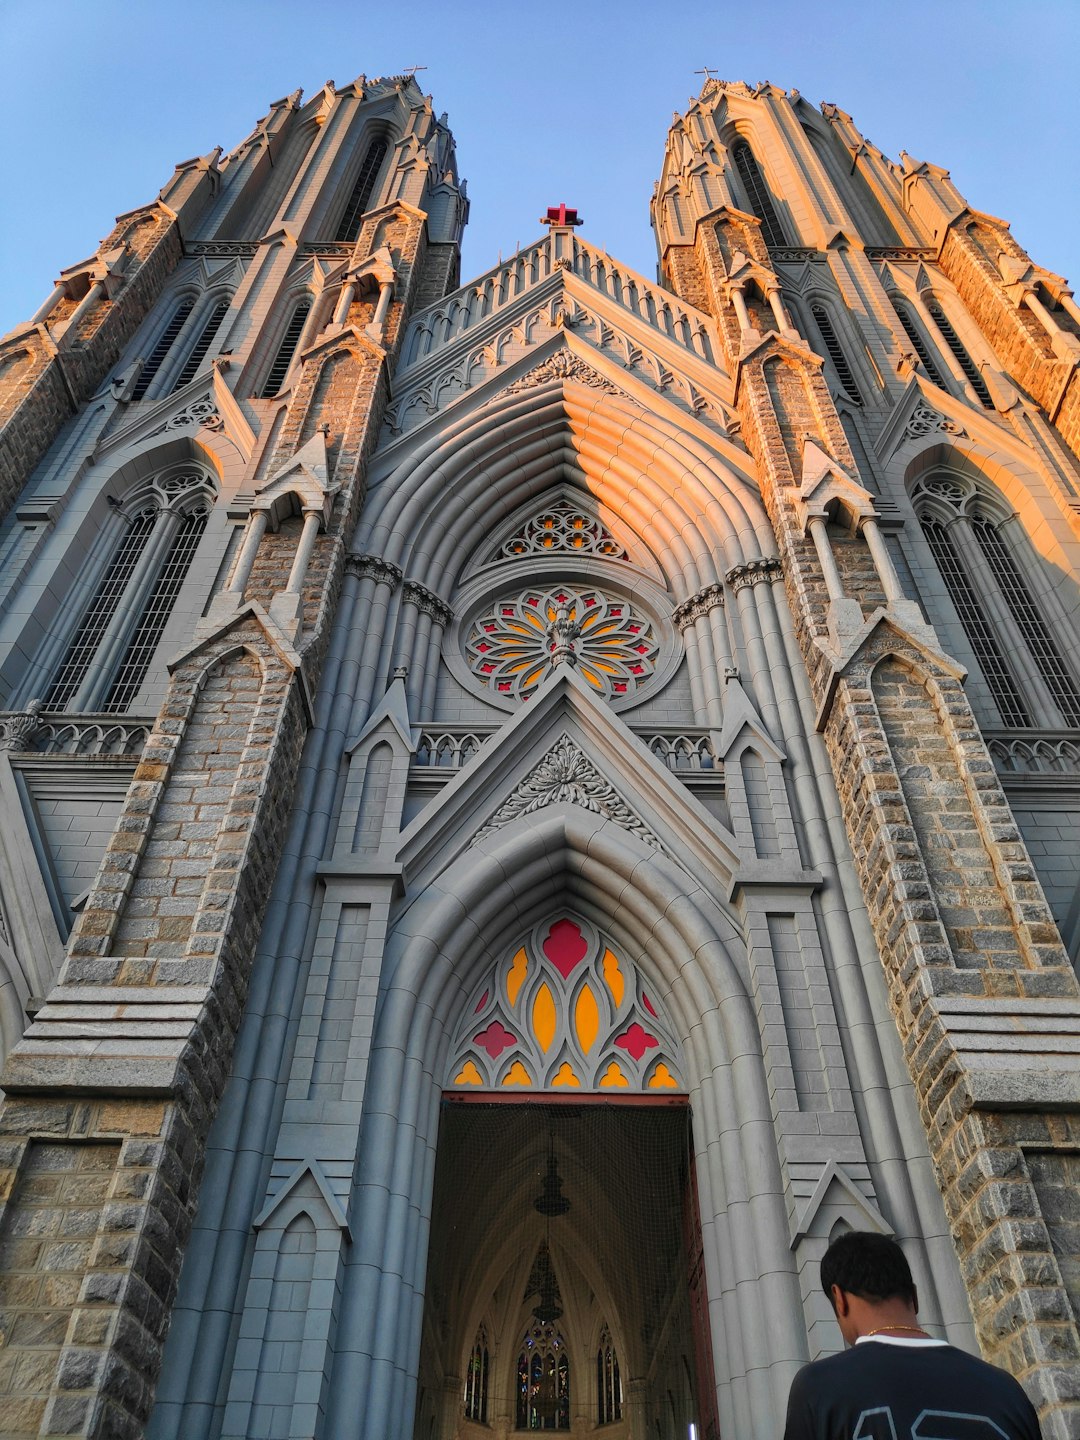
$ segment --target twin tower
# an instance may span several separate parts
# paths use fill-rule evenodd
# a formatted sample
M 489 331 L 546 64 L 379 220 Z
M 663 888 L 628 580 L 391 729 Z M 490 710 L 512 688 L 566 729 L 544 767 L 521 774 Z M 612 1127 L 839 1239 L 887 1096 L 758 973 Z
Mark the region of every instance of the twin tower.
M 1014 1371 L 1056 1440 L 1080 1426 L 1080 907 L 1080 311 L 1063 279 L 1031 262 L 1002 221 L 971 208 L 936 165 L 884 157 L 840 110 L 773 87 L 711 81 L 670 129 L 652 205 L 659 278 L 631 273 L 557 208 L 534 244 L 461 286 L 458 242 L 469 210 L 448 125 L 410 77 L 366 78 L 278 101 L 237 149 L 184 163 L 154 202 L 129 214 L 0 347 L 0 1021 L 0 1413 L 5 1434 L 165 1440 L 478 1440 L 546 1429 L 625 1440 L 755 1440 L 776 1436 L 797 1367 L 841 1344 L 816 1276 L 828 1239 L 850 1227 L 896 1234 L 911 1259 L 928 1328 Z

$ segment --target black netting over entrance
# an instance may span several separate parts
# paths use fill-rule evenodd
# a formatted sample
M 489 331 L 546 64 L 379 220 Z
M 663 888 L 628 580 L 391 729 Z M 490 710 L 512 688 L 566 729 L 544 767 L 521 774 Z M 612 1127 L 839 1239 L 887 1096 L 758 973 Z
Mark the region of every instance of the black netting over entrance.
M 707 1440 L 712 1428 L 699 1403 L 699 1373 L 711 1372 L 696 1204 L 693 1191 L 689 1110 L 684 1103 L 486 1103 L 444 1103 L 435 1175 L 416 1426 L 417 1440 L 553 1431 L 580 1434 L 601 1427 L 605 1435 L 645 1440 Z

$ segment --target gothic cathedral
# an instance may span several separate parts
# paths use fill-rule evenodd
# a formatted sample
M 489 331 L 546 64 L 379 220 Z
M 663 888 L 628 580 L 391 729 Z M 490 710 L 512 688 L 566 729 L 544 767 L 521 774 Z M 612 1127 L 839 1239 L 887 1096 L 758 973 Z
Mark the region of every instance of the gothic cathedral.
M 816 1275 L 828 1239 L 850 1227 L 896 1234 L 910 1258 L 930 1330 L 1013 1370 L 1056 1440 L 1080 1428 L 1080 903 L 1080 311 L 1063 279 L 1031 262 L 1002 221 L 970 207 L 938 166 L 882 155 L 840 110 L 770 86 L 708 81 L 668 134 L 652 206 L 659 278 L 631 273 L 556 204 L 529 246 L 462 286 L 458 246 L 469 209 L 449 128 L 410 75 L 281 99 L 237 148 L 182 164 L 156 200 L 129 214 L 0 347 L 0 1035 L 0 1409 L 6 1434 L 161 1440 L 474 1440 L 545 1430 L 626 1440 L 766 1440 L 779 1434 L 792 1374 L 841 1343 Z

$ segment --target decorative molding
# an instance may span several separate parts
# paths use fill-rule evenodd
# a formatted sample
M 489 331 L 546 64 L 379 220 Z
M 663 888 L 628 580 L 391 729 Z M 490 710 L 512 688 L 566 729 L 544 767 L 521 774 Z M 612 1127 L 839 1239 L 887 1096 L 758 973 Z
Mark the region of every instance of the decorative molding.
M 727 572 L 725 578 L 732 590 L 737 592 L 743 588 L 761 583 L 770 583 L 783 578 L 783 570 L 780 560 L 774 557 L 756 559 L 734 567 Z
M 724 603 L 723 586 L 718 582 L 699 590 L 678 605 L 673 612 L 673 621 L 682 632 L 703 616 Z
M 192 402 L 149 433 L 147 439 L 169 431 L 193 427 L 202 426 L 215 430 L 223 429 L 224 422 L 218 410 L 216 402 L 211 396 L 207 395 Z
M 184 246 L 184 254 L 189 257 L 233 257 L 250 258 L 255 256 L 259 248 L 259 242 L 221 241 L 209 241 L 207 242 L 187 242 Z
M 395 588 L 402 582 L 403 571 L 397 566 L 380 556 L 368 555 L 348 555 L 344 561 L 346 573 L 361 578 L 372 578 L 378 583 L 383 583 Z
M 935 410 L 921 398 L 916 404 L 903 432 L 905 439 L 915 439 L 938 431 L 959 436 L 966 435 L 963 427 Z
M 657 850 L 663 848 L 659 840 L 600 773 L 569 736 L 563 735 L 520 783 L 517 788 L 473 838 L 474 846 L 510 823 L 556 803 L 570 802 L 612 821 Z
M 428 615 L 444 628 L 453 620 L 453 612 L 450 606 L 435 593 L 417 581 L 406 580 L 403 587 L 403 599 L 417 608 L 420 612 Z
M 867 247 L 865 253 L 870 260 L 904 261 L 933 260 L 937 259 L 937 251 L 931 247 L 906 247 L 890 246 L 888 247 Z
M 517 394 L 557 379 L 570 379 L 594 388 L 601 389 L 611 393 L 623 393 L 613 384 L 577 356 L 564 349 L 560 349 L 547 359 L 507 388 L 507 394 Z
M 767 246 L 770 261 L 781 263 L 794 263 L 811 262 L 824 263 L 828 260 L 827 252 L 811 247 Z
M 545 557 L 560 553 L 577 555 L 599 555 L 607 559 L 629 561 L 628 552 L 598 518 L 569 497 L 563 496 L 536 512 L 490 555 L 489 560 L 517 559 L 532 555 Z

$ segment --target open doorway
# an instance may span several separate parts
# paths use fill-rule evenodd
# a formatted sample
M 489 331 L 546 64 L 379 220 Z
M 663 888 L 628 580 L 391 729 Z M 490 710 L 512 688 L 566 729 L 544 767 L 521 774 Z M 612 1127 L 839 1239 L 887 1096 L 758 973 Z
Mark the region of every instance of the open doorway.
M 492 1097 L 452 1095 L 443 1105 L 437 1154 L 415 1440 L 468 1440 L 545 1431 L 582 1435 L 599 1427 L 614 1440 L 705 1440 L 715 1433 L 714 1394 L 693 1175 L 689 1109 L 681 1096 L 620 1102 L 546 1096 L 497 1104 Z

